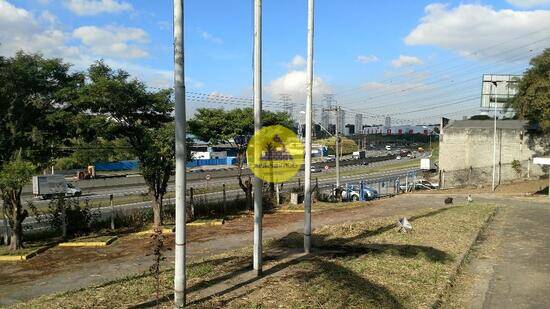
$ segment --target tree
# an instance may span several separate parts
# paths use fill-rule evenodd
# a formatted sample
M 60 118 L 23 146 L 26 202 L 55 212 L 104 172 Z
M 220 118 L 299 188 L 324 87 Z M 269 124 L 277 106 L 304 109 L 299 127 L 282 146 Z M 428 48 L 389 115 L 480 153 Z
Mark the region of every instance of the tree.
M 245 159 L 246 148 L 249 140 L 254 133 L 253 108 L 239 108 L 230 110 L 226 110 L 217 108 L 199 108 L 196 112 L 193 118 L 188 121 L 189 129 L 191 133 L 201 140 L 210 144 L 216 144 L 223 143 L 233 145 L 237 150 L 237 164 L 239 172 L 237 177 L 241 188 L 245 194 L 248 209 L 252 210 L 252 183 L 250 177 L 243 182 L 242 169 Z M 293 123 L 289 115 L 284 112 L 280 112 L 262 111 L 262 126 L 281 125 L 293 129 Z
M 5 201 L 4 206 L 4 214 L 12 230 L 10 244 L 10 250 L 16 250 L 22 248 L 22 237 L 23 233 L 22 224 L 25 219 L 28 215 L 28 211 L 23 209 L 21 202 L 21 195 L 22 187 L 30 181 L 35 170 L 35 167 L 29 162 L 16 159 L 15 161 L 11 161 L 3 164 L 0 169 L 0 188 L 3 200 Z
M 39 55 L 32 55 L 19 52 L 14 56 L 9 58 L 0 56 L 0 174 L 14 179 L 10 180 L 4 178 L 4 183 L 1 188 L 4 204 L 12 208 L 12 218 L 12 238 L 16 242 L 11 244 L 11 249 L 19 249 L 22 245 L 22 233 L 21 224 L 25 217 L 20 198 L 21 187 L 30 180 L 29 176 L 37 169 L 43 169 L 49 166 L 58 154 L 60 147 L 68 142 L 68 137 L 75 133 L 76 112 L 72 104 L 78 89 L 84 82 L 84 76 L 79 73 L 70 73 L 70 65 L 64 63 L 59 59 L 45 59 Z
M 80 91 L 78 102 L 78 106 L 81 110 L 89 111 L 103 121 L 102 129 L 97 133 L 110 140 L 123 139 L 131 146 L 131 150 L 140 162 L 140 169 L 147 185 L 153 208 L 155 228 L 162 225 L 162 200 L 166 192 L 167 182 L 174 165 L 174 141 L 171 135 L 175 134 L 174 127 L 169 125 L 173 120 L 173 104 L 170 90 L 149 91 L 144 83 L 135 79 L 131 79 L 127 72 L 120 70 L 114 71 L 102 61 L 98 61 L 89 68 L 87 75 L 90 81 Z
M 517 88 L 517 94 L 510 102 L 509 107 L 513 108 L 518 118 L 532 121 L 538 123 L 545 132 L 550 132 L 550 48 L 543 51 L 543 53 L 531 59 L 530 63 L 531 67 L 526 72 L 519 82 Z
M 153 207 L 154 223 L 155 227 L 159 227 L 163 222 L 163 200 L 171 174 L 175 167 L 175 123 L 168 123 L 157 129 L 147 129 L 145 135 L 146 142 L 142 146 L 142 153 L 140 156 L 140 168 L 143 176 L 150 189 L 149 195 L 153 203 Z

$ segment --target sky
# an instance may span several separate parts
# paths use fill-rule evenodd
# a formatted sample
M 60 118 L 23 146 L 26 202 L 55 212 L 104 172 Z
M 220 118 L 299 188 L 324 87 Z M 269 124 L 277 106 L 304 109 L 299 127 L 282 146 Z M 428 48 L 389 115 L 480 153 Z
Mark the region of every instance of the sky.
M 550 0 L 433 1 L 315 0 L 314 105 L 318 109 L 325 105 L 324 94 L 334 94 L 334 104 L 342 105 L 349 123 L 357 113 L 361 113 L 366 123 L 383 123 L 384 116 L 391 116 L 398 123 L 435 122 L 441 115 L 453 118 L 479 113 L 481 78 L 484 73 L 521 74 L 528 66 L 529 59 L 550 45 Z M 172 1 L 131 0 L 0 0 L 0 55 L 11 56 L 18 50 L 41 53 L 47 57 L 59 57 L 74 65 L 74 70 L 85 70 L 92 62 L 102 59 L 114 68 L 125 70 L 152 88 L 172 87 L 173 81 Z M 190 115 L 198 107 L 217 106 L 227 108 L 249 106 L 252 95 L 252 0 L 185 0 L 185 71 Z M 268 109 L 281 109 L 281 96 L 286 93 L 294 104 L 294 113 L 299 114 L 305 103 L 305 59 L 307 39 L 307 0 L 263 0 L 263 94 Z

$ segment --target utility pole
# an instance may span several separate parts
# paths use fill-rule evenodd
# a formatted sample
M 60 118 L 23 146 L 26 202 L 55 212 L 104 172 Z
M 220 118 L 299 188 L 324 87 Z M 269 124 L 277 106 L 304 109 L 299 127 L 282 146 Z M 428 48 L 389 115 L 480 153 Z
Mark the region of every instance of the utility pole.
M 185 273 L 186 259 L 186 203 L 185 199 L 186 185 L 185 165 L 186 159 L 186 117 L 185 94 L 184 65 L 184 11 L 183 0 L 174 0 L 174 82 L 175 104 L 175 131 L 176 138 L 175 142 L 176 154 L 175 187 L 175 202 L 176 204 L 175 217 L 176 228 L 175 233 L 175 263 L 174 286 L 174 300 L 176 308 L 183 308 L 186 303 L 186 277 Z
M 280 98 L 283 103 L 283 110 L 289 114 L 292 119 L 293 117 L 293 107 L 291 101 L 291 97 L 289 94 L 284 93 L 280 94 Z
M 254 73 L 253 80 L 254 102 L 254 129 L 255 133 L 259 132 L 261 128 L 262 92 L 262 79 L 261 81 L 262 66 L 262 0 L 254 0 L 254 53 L 253 57 Z M 263 182 L 259 177 L 254 177 L 254 184 L 253 188 L 254 192 L 254 233 L 253 256 L 253 268 L 257 276 L 262 276 L 262 214 L 262 190 Z M 260 157 L 259 153 L 261 149 L 258 139 L 254 139 L 258 142 L 254 146 L 256 159 Z
M 340 141 L 339 142 L 340 137 L 340 133 L 338 129 L 339 127 L 340 117 L 340 113 L 341 109 L 340 106 L 330 106 L 332 107 L 323 109 L 323 111 L 330 112 L 336 112 L 336 121 L 335 140 L 336 138 L 335 145 L 335 153 L 336 175 L 336 187 L 339 188 L 340 186 L 340 145 L 339 147 Z
M 305 124 L 306 128 L 305 139 L 305 166 L 304 197 L 304 212 L 305 216 L 304 221 L 304 252 L 309 255 L 311 248 L 311 204 L 312 200 L 311 195 L 311 163 L 312 141 L 312 116 L 313 108 L 312 104 L 313 96 L 313 49 L 314 27 L 314 0 L 308 0 L 308 15 L 307 66 L 306 107 Z
M 494 126 L 493 147 L 493 161 L 492 182 L 492 191 L 495 191 L 496 187 L 496 161 L 497 129 L 497 108 L 498 96 L 496 92 L 498 83 L 497 81 L 492 81 L 492 85 L 494 85 L 495 89 L 495 97 L 494 118 Z M 492 91 L 493 87 L 491 87 Z

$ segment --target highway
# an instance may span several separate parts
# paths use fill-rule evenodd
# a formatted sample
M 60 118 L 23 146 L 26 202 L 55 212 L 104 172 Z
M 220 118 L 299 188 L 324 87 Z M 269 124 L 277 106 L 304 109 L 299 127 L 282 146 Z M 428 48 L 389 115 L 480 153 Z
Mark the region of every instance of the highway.
M 81 197 L 90 200 L 107 199 L 111 193 L 115 197 L 120 197 L 143 194 L 147 193 L 147 188 L 141 176 L 137 176 L 111 179 L 109 184 L 103 184 L 101 180 L 87 180 L 72 183 L 81 188 L 83 193 Z M 236 188 L 238 185 L 237 174 L 238 170 L 235 167 L 230 170 L 217 170 L 196 172 L 189 174 L 187 188 L 204 189 L 208 187 L 211 191 L 216 187 L 220 192 L 223 184 L 230 188 Z M 361 164 L 366 159 L 354 160 L 350 159 L 341 161 L 341 173 L 356 169 L 364 169 L 366 174 L 373 168 L 392 164 L 409 160 L 409 158 L 405 157 L 400 160 L 394 158 L 383 161 L 369 163 L 368 167 Z M 322 163 L 323 162 L 314 164 L 323 172 L 312 173 L 312 178 L 323 178 L 331 176 L 335 177 L 334 162 Z M 48 206 L 49 200 L 41 200 L 32 196 L 28 191 L 22 198 L 23 205 L 30 201 L 35 206 L 39 208 Z M 298 178 L 304 179 L 304 173 L 302 169 L 296 176 L 294 182 L 298 182 Z M 173 179 L 169 183 L 168 188 L 168 192 L 174 192 L 174 184 Z M 250 170 L 244 169 L 242 175 L 250 175 Z M 204 180 L 207 174 L 212 176 L 210 181 Z M 97 187 L 91 186 L 94 182 L 99 183 Z M 325 172 L 325 166 L 329 166 L 329 170 Z M 130 178 L 130 183 L 127 182 L 127 178 Z
M 364 180 L 375 189 L 379 190 L 381 196 L 394 193 L 394 180 L 399 179 L 403 184 L 407 175 L 411 175 L 418 172 L 419 168 L 412 168 L 393 170 L 376 173 L 368 174 L 368 167 L 363 174 L 348 176 L 341 176 L 341 185 L 349 184 L 358 185 L 359 181 Z M 92 211 L 98 214 L 103 220 L 108 220 L 114 211 L 120 213 L 142 209 L 150 207 L 150 202 L 146 201 L 113 206 L 115 207 L 92 208 Z M 23 225 L 26 230 L 38 230 L 48 228 L 50 223 L 46 220 L 38 220 L 34 217 L 29 217 L 24 221 Z M 198 199 L 203 199 L 212 202 L 222 200 L 222 192 L 213 192 L 194 195 Z M 319 190 L 329 190 L 334 184 L 334 178 L 319 180 Z M 239 189 L 225 191 L 228 200 L 236 199 L 238 197 L 244 197 L 243 191 Z M 297 187 L 297 183 L 293 182 L 285 185 L 282 193 L 287 192 L 293 188 Z M 174 203 L 174 198 L 168 198 L 164 200 L 165 205 Z M 3 233 L 3 220 L 0 220 L 0 233 Z M 385 183 L 384 188 L 377 187 L 376 184 Z M 348 166 L 348 170 L 354 167 Z

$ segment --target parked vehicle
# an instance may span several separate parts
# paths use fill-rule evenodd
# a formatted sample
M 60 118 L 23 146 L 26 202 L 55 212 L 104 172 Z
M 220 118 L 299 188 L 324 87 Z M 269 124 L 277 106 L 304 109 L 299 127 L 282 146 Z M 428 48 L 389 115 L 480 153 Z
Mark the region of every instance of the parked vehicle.
M 434 190 L 439 188 L 439 184 L 435 183 L 432 183 L 426 180 L 418 180 L 414 186 L 415 191 L 416 190 Z M 401 192 L 410 191 L 413 189 L 413 184 L 411 181 L 408 185 L 408 189 L 406 185 L 407 184 L 400 184 L 399 188 Z
M 67 197 L 73 197 L 80 196 L 82 193 L 81 189 L 72 185 L 71 183 L 67 183 L 63 175 L 44 175 L 40 176 L 33 176 L 32 182 L 33 186 L 33 192 L 34 196 L 39 197 L 43 199 L 49 199 L 56 195 L 63 195 Z
M 349 198 L 348 195 L 348 190 L 345 189 L 347 188 L 341 188 L 342 191 L 341 196 L 343 201 L 359 201 L 360 199 L 360 189 L 355 187 L 351 187 L 349 191 Z M 379 198 L 379 194 L 378 191 L 373 188 L 366 186 L 364 188 L 364 200 L 367 200 L 366 201 L 375 199 Z M 332 192 L 331 196 L 331 200 L 335 200 L 336 198 L 335 188 Z
M 399 154 L 396 158 L 396 160 L 401 160 L 401 156 Z
M 385 148 L 387 151 L 391 151 L 391 146 L 390 145 L 386 145 Z
M 323 158 L 323 162 L 333 162 L 335 161 L 335 157 L 334 155 L 330 155 L 328 156 Z

